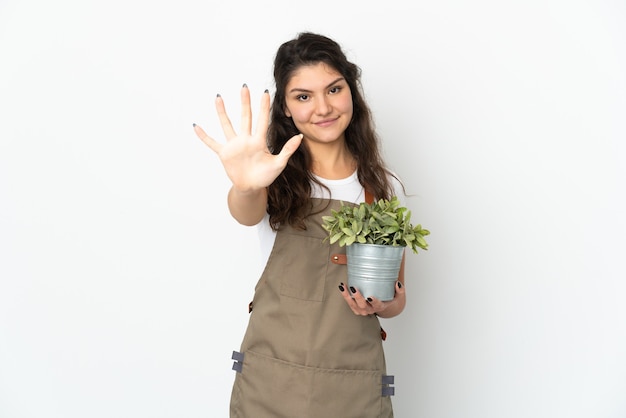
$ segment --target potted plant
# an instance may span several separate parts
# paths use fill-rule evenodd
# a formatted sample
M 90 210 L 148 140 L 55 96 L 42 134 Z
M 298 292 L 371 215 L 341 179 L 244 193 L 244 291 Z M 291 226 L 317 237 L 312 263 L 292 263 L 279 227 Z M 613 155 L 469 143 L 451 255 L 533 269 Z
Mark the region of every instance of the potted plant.
M 418 253 L 418 248 L 428 250 L 428 245 L 425 238 L 430 232 L 419 225 L 413 226 L 411 222 L 411 212 L 405 207 L 401 207 L 397 196 L 393 196 L 390 200 L 382 199 L 375 200 L 370 203 L 364 202 L 358 205 L 346 204 L 342 202 L 339 210 L 331 210 L 331 215 L 322 217 L 324 229 L 329 232 L 328 238 L 331 244 L 337 242 L 340 247 L 346 247 L 349 286 L 355 287 L 366 297 L 372 296 L 384 301 L 394 299 L 395 287 L 405 247 L 409 247 L 414 253 Z

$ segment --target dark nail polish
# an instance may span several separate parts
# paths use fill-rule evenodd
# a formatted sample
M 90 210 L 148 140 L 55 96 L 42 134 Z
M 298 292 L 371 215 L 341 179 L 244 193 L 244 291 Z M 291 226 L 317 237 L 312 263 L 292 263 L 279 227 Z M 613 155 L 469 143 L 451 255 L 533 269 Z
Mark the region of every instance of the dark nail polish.
M 345 290 L 344 286 L 342 284 L 338 286 L 338 287 L 341 292 L 344 292 Z
M 265 89 L 264 93 L 268 94 L 269 92 L 269 90 L 267 89 Z
M 400 282 L 398 282 L 398 288 L 402 288 L 402 283 Z
M 216 96 L 217 98 L 221 97 L 221 94 L 218 93 Z
M 193 123 L 193 127 L 196 127 L 196 125 L 197 124 Z
M 372 302 L 374 300 L 370 297 L 368 297 L 367 300 L 368 302 Z
M 356 289 L 352 286 L 350 286 L 350 290 L 352 293 L 356 293 Z
M 245 82 L 242 87 L 243 88 L 247 88 L 247 84 Z

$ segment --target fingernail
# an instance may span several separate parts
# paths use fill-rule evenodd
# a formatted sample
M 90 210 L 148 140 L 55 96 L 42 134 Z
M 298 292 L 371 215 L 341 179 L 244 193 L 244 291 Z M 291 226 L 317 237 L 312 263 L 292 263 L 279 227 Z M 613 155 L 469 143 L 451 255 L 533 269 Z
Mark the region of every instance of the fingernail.
M 345 290 L 345 289 L 343 285 L 344 284 L 340 284 L 338 287 L 341 292 L 344 292 Z
M 217 93 L 216 97 L 218 98 L 221 97 L 221 94 Z
M 193 127 L 196 127 L 196 125 L 197 124 L 193 123 Z
M 356 289 L 352 286 L 350 286 L 350 290 L 352 293 L 356 293 Z
M 367 300 L 368 302 L 372 302 L 374 300 L 370 297 L 368 297 Z
M 402 283 L 400 282 L 398 282 L 398 288 L 402 288 Z
M 269 90 L 267 89 L 265 89 L 264 93 L 268 94 L 269 92 Z
M 242 88 L 247 88 L 247 84 L 245 82 L 242 86 Z

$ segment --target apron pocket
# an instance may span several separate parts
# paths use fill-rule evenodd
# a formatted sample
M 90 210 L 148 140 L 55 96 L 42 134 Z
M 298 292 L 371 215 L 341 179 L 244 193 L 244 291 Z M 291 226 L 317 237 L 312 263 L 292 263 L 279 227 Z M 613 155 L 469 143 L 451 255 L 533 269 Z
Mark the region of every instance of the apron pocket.
M 236 375 L 231 402 L 231 417 L 280 418 L 312 418 L 327 417 L 356 418 L 386 418 L 393 417 L 390 398 L 382 396 L 382 371 L 323 369 L 298 365 L 247 351 L 242 372 Z
M 280 295 L 310 301 L 323 301 L 330 249 L 321 239 L 295 234 L 285 234 L 287 239 L 279 246 L 274 249 L 268 263 L 274 261 L 281 264 L 273 267 L 275 274 L 279 274 L 281 282 Z M 299 248 L 299 252 L 294 255 L 293 248 Z M 285 253 L 283 254 L 283 245 Z

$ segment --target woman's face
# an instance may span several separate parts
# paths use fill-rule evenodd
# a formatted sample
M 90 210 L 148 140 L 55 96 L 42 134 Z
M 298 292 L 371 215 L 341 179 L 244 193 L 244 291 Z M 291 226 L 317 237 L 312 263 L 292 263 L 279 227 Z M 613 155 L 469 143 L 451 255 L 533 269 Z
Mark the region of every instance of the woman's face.
M 285 97 L 285 114 L 291 118 L 298 129 L 304 136 L 305 141 L 324 143 L 330 143 L 345 139 L 344 133 L 352 118 L 353 112 L 353 106 L 350 88 L 345 79 L 333 68 L 324 63 L 318 63 L 313 65 L 303 66 L 296 71 L 286 86 Z

